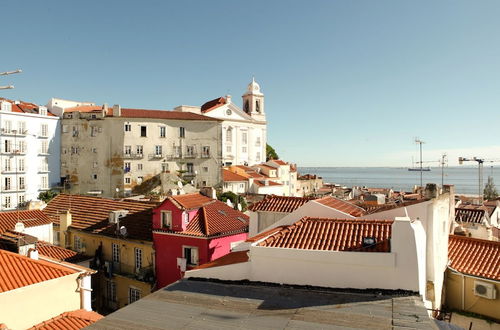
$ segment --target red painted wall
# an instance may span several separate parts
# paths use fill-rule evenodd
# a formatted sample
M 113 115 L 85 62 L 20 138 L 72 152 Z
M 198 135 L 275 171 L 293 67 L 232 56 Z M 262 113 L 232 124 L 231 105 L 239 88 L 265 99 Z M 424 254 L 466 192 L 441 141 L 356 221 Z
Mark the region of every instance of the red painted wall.
M 177 258 L 183 257 L 183 246 L 189 246 L 198 247 L 199 261 L 200 265 L 221 257 L 230 252 L 231 243 L 247 239 L 248 234 L 245 233 L 229 236 L 213 239 L 197 238 L 186 236 L 178 236 L 166 233 L 153 233 L 154 247 L 155 247 L 156 263 L 157 287 L 161 288 L 174 282 L 181 279 L 181 273 L 177 265 Z
M 161 228 L 161 210 L 170 210 L 172 213 L 172 230 L 179 231 L 184 231 L 187 225 L 188 224 L 183 222 L 183 211 L 170 201 L 171 200 L 166 199 L 161 205 L 154 209 L 153 218 L 153 229 Z M 195 209 L 188 212 L 189 216 L 189 222 L 195 216 L 198 210 Z

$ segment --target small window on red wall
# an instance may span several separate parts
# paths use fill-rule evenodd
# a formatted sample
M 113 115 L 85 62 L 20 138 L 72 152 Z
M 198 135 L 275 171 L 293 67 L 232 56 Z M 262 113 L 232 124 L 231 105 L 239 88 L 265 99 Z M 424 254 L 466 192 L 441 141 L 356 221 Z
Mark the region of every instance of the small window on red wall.
M 171 229 L 172 225 L 172 215 L 171 211 L 167 210 L 162 210 L 161 213 L 161 226 L 162 228 Z

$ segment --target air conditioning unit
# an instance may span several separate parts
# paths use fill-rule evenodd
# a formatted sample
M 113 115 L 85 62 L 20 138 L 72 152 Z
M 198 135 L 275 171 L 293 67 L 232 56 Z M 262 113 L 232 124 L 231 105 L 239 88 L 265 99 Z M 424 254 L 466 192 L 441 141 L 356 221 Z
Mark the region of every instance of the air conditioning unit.
M 480 281 L 475 281 L 474 284 L 474 294 L 477 296 L 482 297 L 488 299 L 492 299 L 492 300 L 496 299 L 496 291 L 495 286 L 491 283 L 484 282 Z

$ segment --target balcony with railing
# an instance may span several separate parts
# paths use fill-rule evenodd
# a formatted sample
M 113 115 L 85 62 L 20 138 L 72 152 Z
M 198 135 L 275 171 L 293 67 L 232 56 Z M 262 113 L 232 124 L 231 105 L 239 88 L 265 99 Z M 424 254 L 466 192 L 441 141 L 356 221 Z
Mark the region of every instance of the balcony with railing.
M 128 159 L 141 159 L 145 156 L 141 153 L 123 153 L 123 158 Z
M 201 157 L 202 158 L 210 158 L 210 152 L 202 152 Z
M 197 157 L 197 153 L 195 152 L 186 152 L 186 155 L 185 153 L 183 158 L 190 159 L 195 158 Z
M 183 157 L 182 153 L 175 153 L 173 154 L 168 155 L 165 157 L 169 160 L 182 159 Z
M 149 159 L 161 159 L 165 156 L 161 153 L 152 153 L 154 154 L 149 154 Z
M 40 166 L 38 169 L 38 173 L 46 173 L 50 172 L 50 169 L 49 171 L 48 166 Z
M 18 130 L 14 129 L 2 128 L 0 131 L 1 134 L 7 136 L 12 136 L 23 137 L 27 135 L 27 130 L 25 129 L 20 129 Z
M 133 265 L 129 265 L 121 262 L 105 261 L 105 271 L 107 276 L 110 277 L 114 275 L 118 275 L 149 283 L 153 283 L 155 279 L 154 271 L 152 266 L 137 268 Z

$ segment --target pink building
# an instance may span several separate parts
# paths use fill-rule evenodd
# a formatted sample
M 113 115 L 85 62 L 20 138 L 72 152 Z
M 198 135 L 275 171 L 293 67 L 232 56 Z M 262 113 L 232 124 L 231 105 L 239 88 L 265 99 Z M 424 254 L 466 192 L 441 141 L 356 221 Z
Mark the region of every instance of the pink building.
M 216 259 L 229 253 L 234 243 L 244 241 L 248 235 L 249 218 L 244 214 L 228 206 L 224 203 L 196 193 L 184 195 L 171 196 L 155 209 L 153 215 L 153 237 L 156 254 L 156 270 L 158 287 L 163 287 L 182 278 L 184 271 Z

